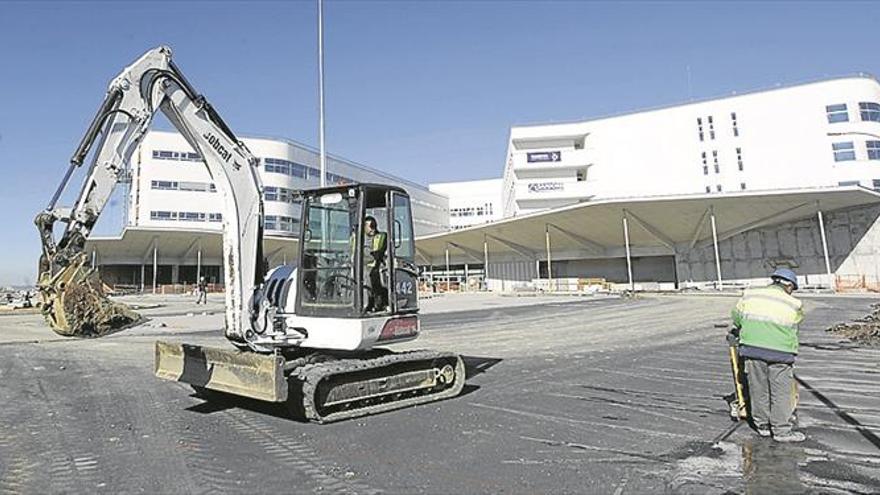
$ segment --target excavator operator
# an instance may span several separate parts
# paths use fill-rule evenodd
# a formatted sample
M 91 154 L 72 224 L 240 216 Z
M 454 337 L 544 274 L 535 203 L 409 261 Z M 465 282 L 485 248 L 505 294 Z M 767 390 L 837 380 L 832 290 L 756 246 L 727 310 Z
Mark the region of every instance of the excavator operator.
M 381 269 L 385 261 L 387 245 L 387 234 L 378 230 L 376 218 L 367 215 L 364 222 L 366 229 L 364 239 L 364 253 L 365 269 L 368 271 L 370 294 L 366 312 L 377 312 L 384 311 L 387 306 L 387 289 L 382 286 L 381 275 Z

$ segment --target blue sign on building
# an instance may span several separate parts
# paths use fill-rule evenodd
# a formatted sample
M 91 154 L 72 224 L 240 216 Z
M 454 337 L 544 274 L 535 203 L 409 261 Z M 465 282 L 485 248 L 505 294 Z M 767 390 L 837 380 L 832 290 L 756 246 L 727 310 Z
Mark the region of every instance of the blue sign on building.
M 561 151 L 548 151 L 546 152 L 533 152 L 527 153 L 527 163 L 544 162 L 561 162 Z

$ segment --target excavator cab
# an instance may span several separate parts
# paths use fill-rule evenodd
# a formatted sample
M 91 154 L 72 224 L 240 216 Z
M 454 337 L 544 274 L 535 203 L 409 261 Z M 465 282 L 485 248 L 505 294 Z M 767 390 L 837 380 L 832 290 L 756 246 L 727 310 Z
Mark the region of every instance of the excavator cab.
M 417 286 L 418 274 L 414 259 L 415 251 L 410 199 L 404 190 L 392 186 L 369 184 L 359 184 L 310 190 L 301 193 L 302 210 L 300 239 L 301 245 L 297 276 L 296 314 L 309 317 L 358 318 L 410 314 L 418 312 Z

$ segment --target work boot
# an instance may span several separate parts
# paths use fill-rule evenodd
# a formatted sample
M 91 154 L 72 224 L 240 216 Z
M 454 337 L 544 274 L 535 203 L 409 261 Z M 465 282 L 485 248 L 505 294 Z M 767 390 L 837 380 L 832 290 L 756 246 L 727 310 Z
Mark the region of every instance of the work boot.
M 805 441 L 806 437 L 803 433 L 795 431 L 791 431 L 781 434 L 773 435 L 773 440 L 777 442 L 786 443 L 795 443 Z
M 756 426 L 755 429 L 756 433 L 761 437 L 770 437 L 771 435 L 771 431 L 769 427 L 770 426 Z

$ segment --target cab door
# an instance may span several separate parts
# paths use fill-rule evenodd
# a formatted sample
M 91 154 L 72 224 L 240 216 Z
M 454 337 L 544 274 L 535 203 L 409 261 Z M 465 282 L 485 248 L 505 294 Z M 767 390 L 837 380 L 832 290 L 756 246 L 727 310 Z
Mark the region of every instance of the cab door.
M 392 246 L 391 281 L 389 289 L 389 299 L 394 313 L 412 313 L 418 311 L 418 271 L 415 261 L 415 244 L 411 210 L 410 199 L 406 194 L 392 190 L 391 195 L 392 219 Z

